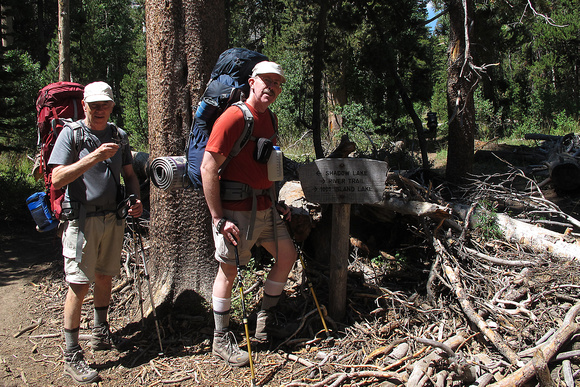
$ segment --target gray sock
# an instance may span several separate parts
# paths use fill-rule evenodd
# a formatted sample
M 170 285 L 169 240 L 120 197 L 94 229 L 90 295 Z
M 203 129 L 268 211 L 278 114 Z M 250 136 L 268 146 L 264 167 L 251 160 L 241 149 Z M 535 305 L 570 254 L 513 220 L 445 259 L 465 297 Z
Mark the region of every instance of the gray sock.
M 107 322 L 107 317 L 108 311 L 109 305 L 102 307 L 95 307 L 94 310 L 94 327 L 99 327 L 97 326 L 105 325 Z
M 79 345 L 79 335 L 80 327 L 75 328 L 77 329 L 64 329 L 64 334 L 66 346 L 66 351 L 70 351 L 78 349 Z
M 229 327 L 230 312 L 229 310 L 225 312 L 216 312 L 214 309 L 213 315 L 214 314 L 215 331 L 223 331 Z

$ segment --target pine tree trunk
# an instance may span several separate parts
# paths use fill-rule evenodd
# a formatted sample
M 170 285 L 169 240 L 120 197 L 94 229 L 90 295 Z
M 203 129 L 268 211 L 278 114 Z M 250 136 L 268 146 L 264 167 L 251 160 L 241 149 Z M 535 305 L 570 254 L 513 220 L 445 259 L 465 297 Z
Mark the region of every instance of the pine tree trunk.
M 317 23 L 317 32 L 313 62 L 313 114 L 312 118 L 313 140 L 315 150 L 316 158 L 324 158 L 324 153 L 322 145 L 321 122 L 321 102 L 323 97 L 322 92 L 323 57 L 326 37 L 327 15 L 328 4 L 326 0 L 323 0 L 319 2 L 320 8 Z
M 146 4 L 148 99 L 150 158 L 173 155 L 183 155 L 192 118 L 192 108 L 201 96 L 214 64 L 226 45 L 225 9 L 223 0 L 183 2 L 148 0 Z M 214 249 L 209 212 L 202 195 L 192 190 L 182 190 L 167 192 L 151 187 L 151 216 L 150 233 L 151 239 L 150 262 L 156 304 L 168 303 L 179 309 L 184 308 L 189 312 L 200 304 L 191 301 L 210 300 L 212 284 L 217 268 L 213 255 Z
M 58 8 L 59 16 L 58 14 L 59 50 L 59 81 L 70 81 L 71 73 L 70 48 L 70 23 L 69 0 L 58 0 Z
M 450 25 L 450 31 L 448 55 L 448 71 L 447 94 L 449 124 L 447 165 L 446 170 L 446 178 L 451 181 L 459 180 L 472 170 L 474 150 L 475 116 L 473 94 L 475 88 L 473 86 L 477 79 L 469 64 L 472 60 L 469 42 L 474 40 L 474 36 L 469 36 L 465 33 L 471 30 L 470 25 L 473 21 L 474 5 L 472 0 L 449 0 L 448 5 Z M 467 9 L 467 18 L 465 14 L 464 3 Z

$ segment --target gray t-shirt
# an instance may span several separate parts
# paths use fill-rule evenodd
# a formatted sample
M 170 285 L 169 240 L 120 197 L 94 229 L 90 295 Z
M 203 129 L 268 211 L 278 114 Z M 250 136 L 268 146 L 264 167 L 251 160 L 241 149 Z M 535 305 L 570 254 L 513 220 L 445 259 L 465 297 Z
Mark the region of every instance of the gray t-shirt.
M 109 165 L 105 161 L 99 162 L 77 179 L 67 186 L 65 200 L 102 207 L 107 210 L 115 210 L 117 203 L 117 187 L 120 182 L 120 175 L 122 166 L 132 164 L 132 158 L 126 132 L 118 128 L 119 137 L 125 140 L 113 158 L 107 160 Z M 57 139 L 49 160 L 49 165 L 69 165 L 86 156 L 91 152 L 97 149 L 102 143 L 113 142 L 112 133 L 112 124 L 110 123 L 104 131 L 93 131 L 84 126 L 77 130 L 82 139 L 80 149 L 75 151 L 73 129 L 66 124 Z

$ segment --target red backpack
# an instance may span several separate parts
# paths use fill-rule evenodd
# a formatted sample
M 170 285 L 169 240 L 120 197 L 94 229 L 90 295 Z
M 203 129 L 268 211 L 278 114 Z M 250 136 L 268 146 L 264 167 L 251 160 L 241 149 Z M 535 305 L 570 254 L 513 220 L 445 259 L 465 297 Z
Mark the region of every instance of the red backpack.
M 56 190 L 52 185 L 52 168 L 49 168 L 48 163 L 51 154 L 56 140 L 66 121 L 76 121 L 85 117 L 81 102 L 83 98 L 84 86 L 80 84 L 72 82 L 57 82 L 46 86 L 39 91 L 36 106 L 37 114 L 38 144 L 40 148 L 40 168 L 44 178 L 46 191 L 51 210 L 56 219 L 60 219 L 61 208 L 61 204 L 64 198 L 65 188 Z

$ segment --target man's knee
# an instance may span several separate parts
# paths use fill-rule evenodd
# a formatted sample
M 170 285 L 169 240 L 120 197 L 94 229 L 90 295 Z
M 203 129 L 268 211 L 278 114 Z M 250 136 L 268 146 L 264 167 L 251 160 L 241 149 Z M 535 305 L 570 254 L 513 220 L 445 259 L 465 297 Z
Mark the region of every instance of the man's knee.
M 82 301 L 88 292 L 91 285 L 87 284 L 69 283 L 69 297 L 74 297 Z

